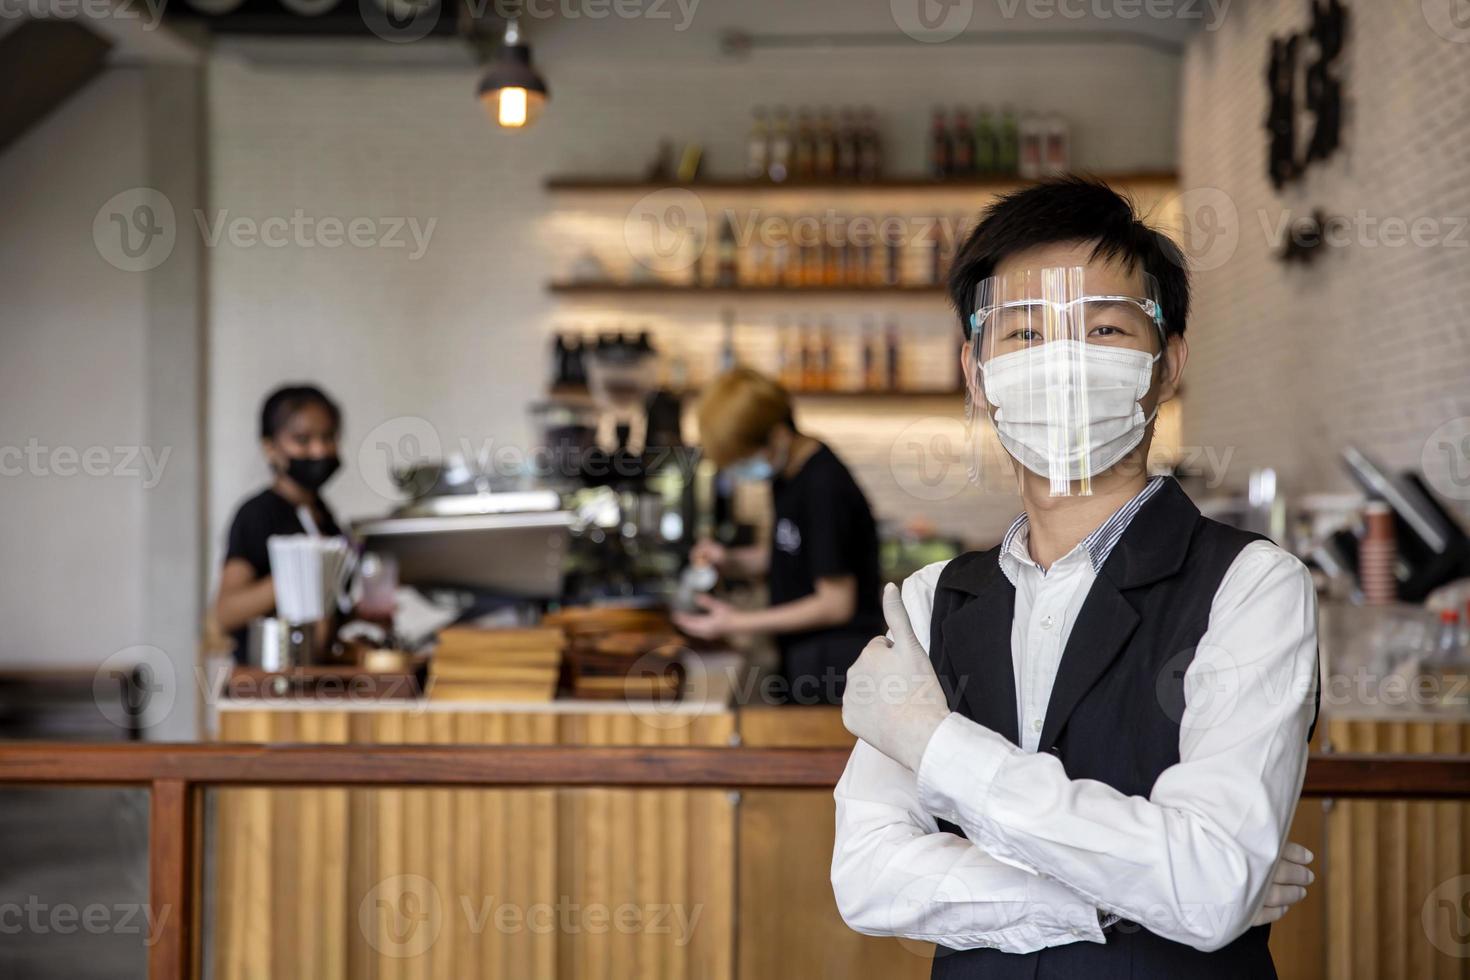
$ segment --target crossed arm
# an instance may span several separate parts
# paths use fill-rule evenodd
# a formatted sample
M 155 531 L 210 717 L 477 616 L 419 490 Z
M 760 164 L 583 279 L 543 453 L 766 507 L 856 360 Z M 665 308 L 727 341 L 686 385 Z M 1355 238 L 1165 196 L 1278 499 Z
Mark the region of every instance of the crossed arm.
M 1162 773 L 1148 798 L 1128 797 L 1095 780 L 1071 780 L 1051 755 L 1022 752 L 1001 736 L 958 715 L 944 715 L 917 750 L 894 740 L 914 724 L 892 697 L 844 710 L 844 718 L 861 738 L 837 789 L 837 832 L 831 876 L 840 911 L 857 931 L 929 939 L 957 949 L 991 945 L 1014 953 L 1081 940 L 1103 942 L 1097 912 L 1116 913 L 1162 936 L 1206 951 L 1221 948 L 1253 925 L 1278 918 L 1311 879 L 1303 849 L 1282 847 L 1303 778 L 1316 668 L 1314 595 L 1304 569 L 1281 550 L 1252 544 L 1232 568 L 1216 597 L 1210 624 L 1187 677 L 1179 763 Z M 901 606 L 888 608 L 894 641 L 874 640 L 854 667 L 856 673 L 932 675 L 925 646 L 909 627 L 909 619 L 927 624 L 936 568 L 906 582 Z M 961 826 L 970 840 L 938 832 L 936 815 Z M 1190 698 L 1190 692 L 1223 687 L 1226 697 Z M 922 698 L 927 679 L 915 685 L 914 698 Z M 913 769 L 892 758 L 919 759 Z

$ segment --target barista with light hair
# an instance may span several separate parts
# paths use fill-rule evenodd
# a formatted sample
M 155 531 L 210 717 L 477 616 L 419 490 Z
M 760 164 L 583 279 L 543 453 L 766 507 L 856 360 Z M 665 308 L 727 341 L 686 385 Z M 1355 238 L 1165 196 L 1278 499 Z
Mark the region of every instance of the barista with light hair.
M 790 703 L 839 703 L 847 670 L 882 621 L 877 532 L 870 505 L 848 469 L 828 446 L 797 429 L 789 395 L 776 381 L 744 366 L 723 374 L 707 387 L 697 409 L 703 452 L 724 472 L 738 481 L 770 484 L 774 516 L 770 540 L 740 549 L 702 539 L 692 551 L 692 562 L 768 580 L 770 606 L 741 610 L 713 597 L 701 596 L 702 612 L 675 615 L 677 625 L 690 635 L 706 638 L 758 634 L 774 636 Z

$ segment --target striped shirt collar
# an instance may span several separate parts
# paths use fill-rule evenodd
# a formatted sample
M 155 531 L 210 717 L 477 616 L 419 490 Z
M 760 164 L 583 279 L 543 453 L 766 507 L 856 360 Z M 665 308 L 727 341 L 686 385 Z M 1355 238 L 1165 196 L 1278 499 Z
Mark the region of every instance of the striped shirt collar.
M 1164 484 L 1166 476 L 1154 476 L 1139 493 L 1081 541 L 1078 547 L 1086 550 L 1093 573 L 1098 573 L 1134 517 L 1142 507 Z M 1015 564 L 1025 559 L 1041 571 L 1041 566 L 1029 557 L 1029 517 L 1023 510 L 1004 535 L 999 554 L 999 563 L 1008 580 L 1015 585 Z

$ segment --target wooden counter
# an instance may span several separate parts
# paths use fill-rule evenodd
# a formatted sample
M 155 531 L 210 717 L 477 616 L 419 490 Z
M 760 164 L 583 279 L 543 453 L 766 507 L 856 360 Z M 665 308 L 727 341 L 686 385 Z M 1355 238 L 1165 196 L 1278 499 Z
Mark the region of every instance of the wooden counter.
M 927 977 L 930 949 L 926 944 L 864 937 L 849 931 L 837 915 L 827 878 L 833 835 L 832 801 L 827 790 L 759 790 L 737 795 L 715 790 L 231 790 L 216 792 L 212 943 L 208 954 L 218 978 L 557 977 L 778 978 Z M 1428 938 L 1424 909 L 1438 885 L 1470 870 L 1470 807 L 1452 803 L 1335 803 L 1308 799 L 1300 805 L 1291 836 L 1316 851 L 1319 879 L 1306 900 L 1273 929 L 1272 946 L 1282 978 L 1470 978 L 1470 959 L 1441 951 Z M 836 708 L 730 708 L 717 689 L 672 710 L 640 711 L 621 703 L 556 702 L 541 705 L 371 704 L 329 706 L 222 704 L 219 735 L 226 741 L 482 744 L 835 746 L 850 744 Z M 1337 751 L 1470 752 L 1470 719 L 1360 718 L 1325 717 L 1318 740 Z M 1447 919 L 1436 938 L 1451 951 L 1457 948 Z

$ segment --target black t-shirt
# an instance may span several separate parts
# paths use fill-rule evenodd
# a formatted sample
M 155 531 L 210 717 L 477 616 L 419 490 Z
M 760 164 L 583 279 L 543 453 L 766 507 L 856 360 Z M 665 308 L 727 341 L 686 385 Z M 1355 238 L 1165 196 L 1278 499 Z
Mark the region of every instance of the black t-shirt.
M 225 561 L 239 557 L 249 563 L 258 579 L 270 575 L 270 563 L 267 539 L 274 535 L 302 534 L 307 532 L 297 514 L 295 506 L 269 487 L 240 505 L 229 530 Z M 319 499 L 315 515 L 320 535 L 335 536 L 342 532 L 326 504 Z M 243 660 L 246 641 L 246 629 L 234 632 L 237 660 Z
M 783 604 L 814 593 L 818 578 L 855 576 L 857 596 L 853 620 L 841 626 L 778 636 L 776 641 L 785 655 L 797 644 L 840 634 L 846 647 L 854 635 L 866 639 L 883 632 L 877 527 L 868 502 L 848 469 L 831 450 L 822 444 L 793 477 L 773 480 L 774 522 L 769 575 L 770 603 Z M 852 654 L 854 660 L 862 645 L 858 643 Z

